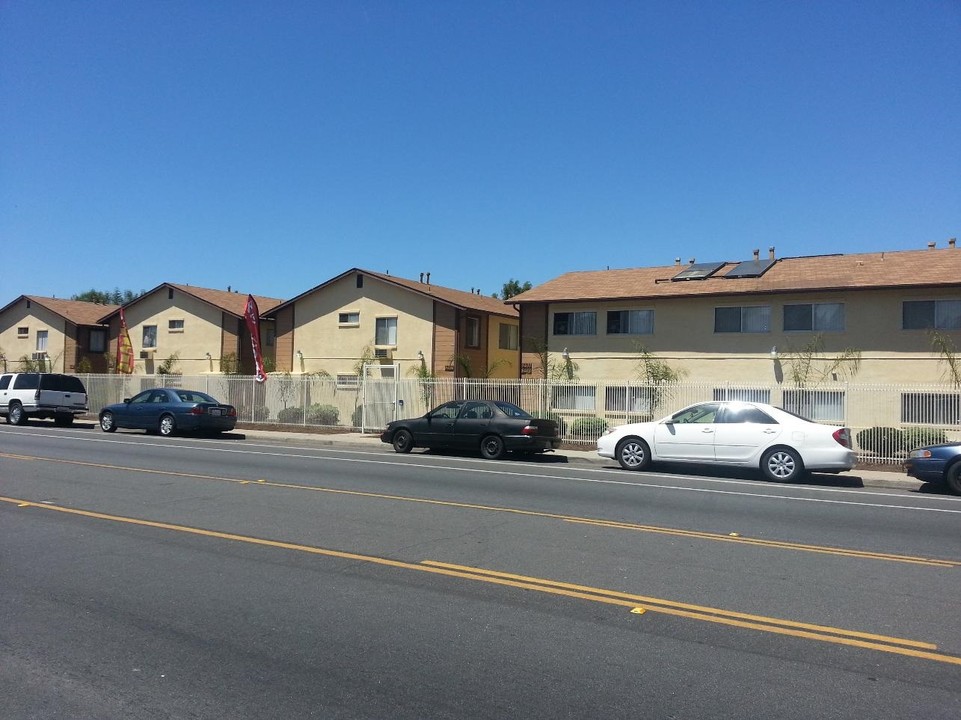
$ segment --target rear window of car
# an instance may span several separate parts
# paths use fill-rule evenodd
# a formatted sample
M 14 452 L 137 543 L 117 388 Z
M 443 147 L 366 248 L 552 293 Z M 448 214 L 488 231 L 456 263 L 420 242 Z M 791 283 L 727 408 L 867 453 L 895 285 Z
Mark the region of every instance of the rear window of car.
M 40 374 L 40 389 L 63 392 L 78 393 L 86 393 L 85 389 L 81 381 L 74 376 L 58 374 Z
M 496 407 L 509 417 L 524 419 L 531 419 L 531 415 L 519 407 L 511 403 L 505 402 L 495 402 Z
M 0 390 L 7 389 L 9 386 L 12 376 L 13 375 L 2 375 L 0 378 Z
M 40 376 L 36 373 L 23 373 L 18 375 L 17 375 L 14 381 L 13 389 L 38 389 Z
M 85 387 L 79 378 L 72 376 L 64 375 L 66 376 L 62 376 L 62 390 L 67 392 L 76 393 L 86 393 Z

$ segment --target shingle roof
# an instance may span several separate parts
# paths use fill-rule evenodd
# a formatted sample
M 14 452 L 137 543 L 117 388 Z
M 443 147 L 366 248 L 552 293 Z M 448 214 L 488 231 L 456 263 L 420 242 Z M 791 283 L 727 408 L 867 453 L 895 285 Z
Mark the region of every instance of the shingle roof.
M 122 307 L 126 308 L 155 293 L 165 288 L 172 288 L 191 296 L 238 317 L 243 317 L 246 309 L 247 293 L 236 292 L 169 283 L 163 283 Z M 279 299 L 253 295 L 258 307 L 258 311 L 262 315 L 284 302 Z M 120 306 L 110 306 L 115 309 L 101 316 L 101 322 L 108 322 L 110 317 L 119 312 Z M 109 306 L 101 306 L 102 309 Z
M 510 299 L 510 303 L 555 302 L 593 300 L 650 299 L 718 295 L 738 295 L 889 288 L 961 286 L 961 249 L 949 248 L 906 251 L 781 258 L 758 278 L 724 278 L 725 274 L 738 264 L 728 261 L 712 276 L 699 280 L 671 281 L 685 266 L 664 266 L 660 267 L 571 272 L 558 277 Z
M 23 295 L 18 298 L 0 310 L 1 313 L 24 298 L 49 310 L 76 325 L 92 326 L 101 324 L 100 319 L 103 315 L 119 308 L 119 306 L 99 304 L 87 301 L 69 300 L 28 295 Z
M 432 284 L 407 279 L 357 268 L 353 268 L 318 285 L 283 303 L 283 307 L 291 305 L 308 295 L 312 294 L 353 273 L 358 273 L 376 278 L 380 280 L 436 299 L 447 304 L 466 309 L 492 313 L 513 318 L 520 316 L 517 310 L 498 299 Z M 276 306 L 275 310 L 282 309 Z M 261 308 L 261 314 L 265 313 Z

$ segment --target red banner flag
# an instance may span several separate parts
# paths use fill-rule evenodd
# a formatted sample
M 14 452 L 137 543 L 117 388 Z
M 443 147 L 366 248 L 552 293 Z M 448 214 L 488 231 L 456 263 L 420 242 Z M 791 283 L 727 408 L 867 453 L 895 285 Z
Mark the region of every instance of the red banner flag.
M 118 344 L 116 362 L 116 372 L 124 374 L 132 374 L 134 370 L 134 353 L 132 344 L 125 320 L 123 308 L 120 308 L 120 332 L 118 338 Z
M 266 379 L 266 373 L 264 369 L 260 338 L 260 319 L 258 307 L 252 295 L 248 295 L 244 317 L 250 334 L 255 366 L 255 380 L 262 384 Z

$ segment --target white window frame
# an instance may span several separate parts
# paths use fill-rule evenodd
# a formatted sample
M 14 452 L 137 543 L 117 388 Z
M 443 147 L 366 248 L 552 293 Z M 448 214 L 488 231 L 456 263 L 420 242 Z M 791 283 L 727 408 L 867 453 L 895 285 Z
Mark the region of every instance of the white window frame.
M 142 343 L 141 347 L 144 349 L 156 349 L 158 340 L 157 325 L 142 325 Z
M 360 377 L 355 373 L 338 373 L 336 377 L 336 386 L 338 389 L 351 390 L 355 390 L 359 388 L 360 384 Z
M 841 422 L 845 421 L 846 405 L 846 393 L 842 390 L 825 390 L 785 389 L 782 394 L 782 405 L 784 409 L 816 422 Z
M 38 352 L 46 352 L 48 348 L 49 335 L 49 331 L 45 329 L 41 330 L 38 330 L 36 334 L 36 346 L 35 350 Z
M 397 316 L 385 316 L 375 318 L 375 346 L 382 347 L 397 347 L 397 342 L 398 320 Z M 382 335 L 382 327 L 385 334 L 386 335 Z
M 552 388 L 552 410 L 587 410 L 594 411 L 596 407 L 596 387 L 592 385 L 557 385 Z
M 342 311 L 338 313 L 338 327 L 358 327 L 360 324 L 360 311 Z
M 177 318 L 179 319 L 168 319 L 168 333 L 183 333 L 184 331 L 185 322 L 184 319 Z
M 564 311 L 553 313 L 552 326 L 552 335 L 557 336 L 588 335 L 597 335 L 597 328 L 596 311 Z M 564 315 L 568 316 L 566 332 L 557 332 L 558 317 Z
M 18 339 L 24 339 L 29 337 L 29 326 L 17 326 L 17 335 Z

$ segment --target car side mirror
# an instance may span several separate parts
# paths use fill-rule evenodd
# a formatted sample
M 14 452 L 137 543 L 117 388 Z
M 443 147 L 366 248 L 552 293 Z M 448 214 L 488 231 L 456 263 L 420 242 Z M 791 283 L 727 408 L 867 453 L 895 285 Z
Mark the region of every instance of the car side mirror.
M 131 402 L 131 398 L 124 398 L 123 401 L 125 404 L 129 404 Z

